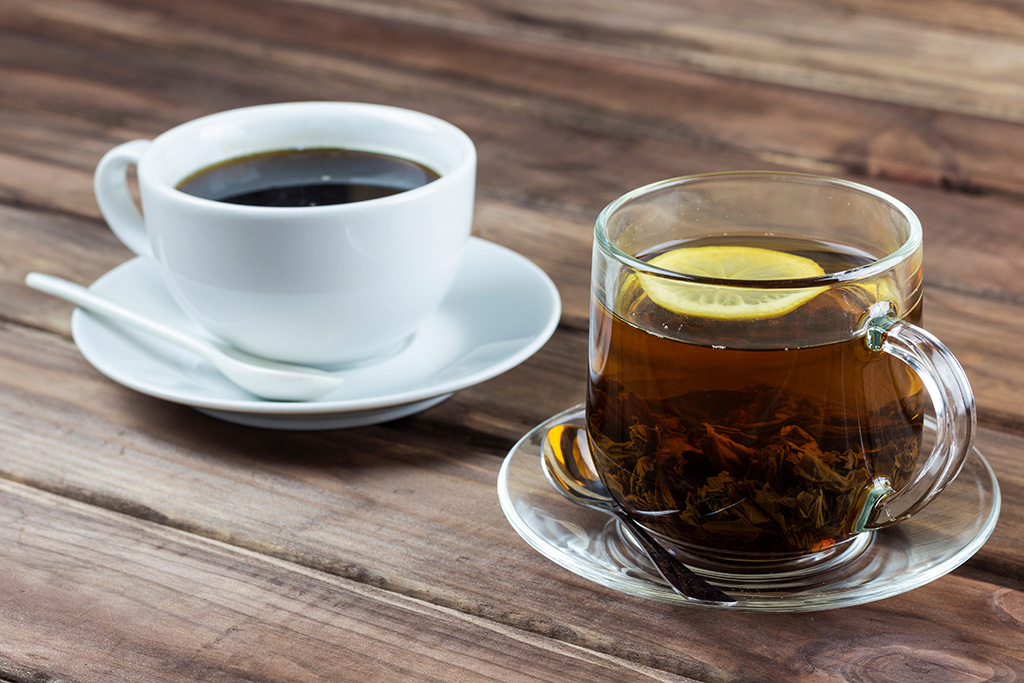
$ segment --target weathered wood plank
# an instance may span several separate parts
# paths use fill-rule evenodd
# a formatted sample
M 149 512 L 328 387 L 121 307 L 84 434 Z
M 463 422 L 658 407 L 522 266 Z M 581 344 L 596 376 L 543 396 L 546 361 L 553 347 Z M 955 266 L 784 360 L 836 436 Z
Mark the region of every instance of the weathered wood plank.
M 659 0 L 631 3 L 627 12 L 621 6 L 592 0 L 556 4 L 505 0 L 441 2 L 434 0 L 406 0 L 399 4 L 402 18 L 431 26 L 451 26 L 489 36 L 524 36 L 586 46 L 593 50 L 611 51 L 715 73 L 833 93 L 852 94 L 872 100 L 924 105 L 939 110 L 957 111 L 1020 122 L 1024 113 L 1024 93 L 1016 76 L 1024 62 L 1024 11 L 999 2 L 944 2 L 941 7 L 904 2 L 899 10 L 878 2 L 818 2 L 799 0 L 764 2 L 697 0 L 681 3 Z M 342 6 L 373 16 L 396 16 L 395 6 L 382 7 L 363 0 L 291 0 L 300 3 L 336 8 Z
M 583 332 L 560 332 L 550 344 L 525 366 L 489 382 L 431 411 L 436 418 L 413 422 L 429 436 L 443 429 L 446 439 L 461 447 L 479 440 L 479 445 L 493 452 L 513 443 L 524 431 L 551 414 L 582 400 L 586 369 L 586 339 Z M 981 424 L 1022 432 L 1024 397 L 1024 348 L 1015 342 L 1024 334 L 1020 319 L 999 302 L 987 303 L 952 293 L 937 291 L 927 296 L 928 326 L 947 342 L 966 367 L 977 395 Z M 42 327 L 66 331 L 70 305 L 32 292 L 17 292 L 26 303 L 24 317 Z M 45 373 L 58 387 L 65 382 L 71 367 L 75 373 L 91 373 L 72 348 L 67 363 L 54 372 L 42 367 L 28 374 Z M 583 289 L 574 301 L 568 301 L 583 325 L 587 293 Z M 998 437 L 997 432 L 987 431 L 979 439 L 979 446 L 987 452 L 986 440 Z M 218 427 L 212 426 L 201 433 L 215 439 Z M 145 428 L 146 421 L 132 422 L 133 427 Z M 128 406 L 131 402 L 130 392 L 123 398 Z M 11 373 L 24 372 L 12 366 Z M 164 410 L 158 410 L 156 416 L 166 415 Z M 1015 461 L 1005 460 L 1003 467 Z M 85 250 L 95 254 L 101 250 Z
M 1000 678 L 1024 665 L 1021 594 L 994 584 L 949 576 L 908 594 L 873 605 L 814 615 L 727 615 L 674 608 L 624 596 L 593 585 L 549 563 L 519 540 L 500 514 L 494 489 L 500 455 L 522 431 L 562 406 L 569 381 L 550 381 L 561 364 L 563 334 L 531 361 L 491 383 L 465 391 L 427 413 L 392 424 L 337 433 L 277 433 L 225 425 L 186 409 L 139 397 L 110 384 L 87 367 L 68 342 L 49 334 L 10 326 L 0 331 L 0 476 L 344 578 L 677 674 L 703 680 L 826 680 L 863 667 L 897 667 L 897 680 L 923 680 L 919 668 L 933 678 L 960 669 L 984 679 L 986 671 Z M 1010 508 L 992 540 L 969 566 L 995 580 L 1020 566 L 1019 512 Z M 1020 439 L 1003 433 L 993 441 L 986 431 L 982 440 L 1011 501 L 1021 496 Z M 743 642 L 744 657 L 735 657 L 736 642 Z M 530 404 L 517 392 L 533 392 Z
M 233 548 L 0 480 L 0 545 L 6 549 L 0 557 L 0 673 L 21 680 L 80 681 L 216 680 L 221 681 L 368 681 L 372 680 L 463 681 L 556 681 L 560 671 L 572 670 L 588 680 L 619 681 L 685 680 L 641 665 L 589 652 L 549 638 L 438 607 L 361 584 Z
M 706 154 L 701 161 L 674 162 L 676 150 L 653 144 L 636 147 L 629 159 L 618 163 L 615 144 L 592 148 L 594 166 L 578 176 L 538 168 L 535 155 L 523 155 L 521 150 L 536 147 L 538 153 L 553 140 L 545 135 L 556 130 L 536 120 L 529 127 L 521 122 L 514 128 L 503 128 L 507 136 L 481 134 L 478 142 L 488 158 L 506 160 L 503 164 L 483 160 L 476 233 L 520 250 L 543 265 L 563 284 L 575 288 L 585 279 L 585 255 L 589 257 L 591 222 L 603 204 L 630 187 L 616 171 L 635 179 L 635 185 L 670 175 L 670 166 L 680 173 L 701 172 L 713 161 L 717 170 L 729 167 L 728 158 Z M 874 184 L 909 203 L 925 223 L 926 273 L 929 285 L 1019 304 L 1024 302 L 1024 281 L 1014 265 L 1024 258 L 1024 243 L 1014 238 L 1014 227 L 1024 219 L 1024 201 L 1000 196 L 949 195 L 903 183 L 885 181 Z M 89 223 L 78 227 L 69 221 L 63 229 L 73 242 L 94 240 L 100 244 L 109 242 L 109 236 L 89 236 L 103 230 L 91 191 L 91 168 L 68 168 L 55 159 L 37 160 L 13 154 L 0 154 L 0 195 L 16 206 L 35 207 L 89 217 Z M 4 232 L 47 230 L 38 216 L 4 215 Z M 519 179 L 560 176 L 555 188 L 542 189 L 537 182 Z M 586 137 L 562 127 L 556 136 L 584 145 Z M 44 245 L 59 260 L 60 242 Z M 116 260 L 107 260 L 111 266 L 129 254 L 120 248 Z M 587 186 L 592 182 L 600 189 L 590 193 Z M 511 122 L 495 112 L 495 119 Z
M 1024 283 L 1016 271 L 1024 247 L 1013 238 L 1024 214 L 1021 121 L 1021 11 L 1004 3 L 783 0 L 779 3 L 650 0 L 628 9 L 593 0 L 564 3 L 443 0 L 218 0 L 211 2 L 97 0 L 54 3 L 8 0 L 0 14 L 0 343 L 0 519 L 0 572 L 15 578 L 0 584 L 0 677 L 112 679 L 115 650 L 140 677 L 162 666 L 169 677 L 244 677 L 240 663 L 258 657 L 273 677 L 311 677 L 345 661 L 321 661 L 325 650 L 350 648 L 354 678 L 379 673 L 373 654 L 381 651 L 393 677 L 442 678 L 450 659 L 466 676 L 561 680 L 566 670 L 601 679 L 796 680 L 1012 680 L 1024 667 L 1021 511 L 1008 504 L 992 541 L 959 572 L 880 604 L 814 615 L 727 615 L 668 608 L 599 588 L 547 562 L 516 537 L 498 510 L 494 487 L 499 458 L 523 431 L 582 396 L 591 221 L 603 204 L 629 188 L 672 175 L 750 166 L 799 169 L 873 179 L 921 212 L 927 228 L 927 322 L 963 360 L 978 392 L 984 425 L 978 445 L 993 462 L 1008 502 L 1024 497 L 1021 332 Z M 26 290 L 20 280 L 28 269 L 43 269 L 87 283 L 128 255 L 101 223 L 91 198 L 91 169 L 106 148 L 207 112 L 263 101 L 307 98 L 373 100 L 430 111 L 466 128 L 482 152 L 477 233 L 526 253 L 556 278 L 566 303 L 565 325 L 546 348 L 520 367 L 410 419 L 337 433 L 276 433 L 237 427 L 119 388 L 91 370 L 66 338 L 69 306 Z M 941 191 L 942 187 L 1008 193 L 971 195 Z M 399 657 L 398 637 L 410 640 L 408 657 Z M 199 626 L 181 625 L 190 614 L 201 614 Z
M 962 197 L 958 202 L 939 197 L 934 203 L 924 190 L 902 187 L 920 207 L 928 226 L 926 240 L 926 325 L 948 344 L 964 365 L 974 385 L 983 423 L 1008 425 L 1019 431 L 1024 425 L 1024 348 L 1017 342 L 1024 337 L 1024 281 L 1015 271 L 1016 256 L 1024 262 L 1024 244 L 1006 240 L 1015 233 L 1005 228 L 1017 210 L 1016 202 L 994 197 Z M 6 302 L 0 316 L 19 323 L 69 334 L 70 306 L 27 289 L 23 283 L 25 273 L 38 269 L 88 284 L 130 255 L 111 233 L 96 220 L 82 221 L 72 216 L 42 216 L 23 210 L 0 207 L 0 239 L 9 249 L 0 261 L 0 293 Z M 565 324 L 576 330 L 586 329 L 588 313 L 590 226 L 541 211 L 482 198 L 478 206 L 475 233 L 515 249 L 535 261 L 553 277 L 562 296 Z M 971 216 L 979 222 L 967 225 Z
M 407 85 L 391 88 L 397 103 L 432 110 L 463 125 L 477 141 L 481 152 L 479 233 L 507 243 L 522 239 L 533 246 L 513 245 L 541 261 L 579 263 L 578 250 L 589 250 L 589 223 L 604 204 L 622 192 L 649 181 L 680 174 L 734 168 L 744 162 L 737 152 L 706 149 L 695 139 L 670 138 L 611 124 L 598 132 L 581 113 L 536 105 L 525 117 L 511 97 L 498 95 L 474 81 L 447 80 L 457 91 L 442 102 L 437 95 L 446 81 L 436 76 L 378 69 L 373 73 Z M 91 168 L 104 149 L 130 137 L 155 134 L 163 127 L 208 110 L 157 83 L 133 84 L 134 72 L 123 67 L 124 58 L 103 60 L 74 52 L 75 59 L 52 59 L 17 77 L 6 94 L 12 107 L 45 100 L 57 91 L 67 107 L 83 113 L 79 120 L 62 113 L 25 111 L 0 118 L 0 167 L 4 172 L 0 195 L 7 203 L 98 217 L 91 195 Z M 950 195 L 904 183 L 884 181 L 875 183 L 904 199 L 921 214 L 926 226 L 928 281 L 987 297 L 1024 301 L 1024 281 L 1013 269 L 1023 248 L 1006 227 L 1019 224 L 1024 214 L 1024 202 L 1007 197 Z M 200 101 L 220 100 L 224 106 L 234 106 L 280 82 L 295 83 L 302 65 L 283 58 L 239 77 L 237 56 L 184 52 L 161 53 L 162 72 L 199 70 L 195 60 L 209 60 Z M 367 79 L 339 73 L 339 88 L 351 95 L 367 95 L 386 86 L 369 85 Z M 623 123 L 646 119 L 656 91 L 652 88 L 649 99 L 640 99 L 618 115 Z M 151 18 L 134 40 L 140 41 L 154 30 L 169 42 L 172 29 Z M 328 73 L 344 71 L 340 62 L 331 69 L 310 72 L 309 78 L 321 83 Z M 721 102 L 728 86 L 718 82 L 714 97 L 697 98 L 698 102 Z M 590 92 L 592 88 L 569 88 L 564 73 L 558 81 L 562 92 Z M 150 46 L 128 43 L 140 56 L 153 59 Z M 702 128 L 722 119 L 710 111 L 699 119 Z M 300 95 L 293 85 L 277 86 L 282 95 Z M 82 41 L 64 25 L 56 35 Z M 789 125 L 808 139 L 821 139 L 820 135 Z M 1024 135 L 999 135 L 1000 144 L 1017 139 L 1024 140 Z M 564 69 L 563 63 L 548 59 L 548 69 Z M 121 120 L 125 128 L 111 128 L 110 120 Z M 366 45 L 392 44 L 393 40 L 375 40 Z M 801 117 L 801 121 L 829 120 L 823 117 Z M 337 19 L 331 26 L 344 28 L 348 23 Z M 493 73 L 521 73 L 508 67 Z M 479 90 L 493 93 L 481 100 Z M 356 69 L 373 68 L 357 62 Z M 549 120 L 559 110 L 559 121 Z
M 205 112 L 272 99 L 371 99 L 434 111 L 473 129 L 499 126 L 493 118 L 456 114 L 462 104 L 484 105 L 509 114 L 535 116 L 573 127 L 592 136 L 625 136 L 617 156 L 629 158 L 635 140 L 678 148 L 676 158 L 697 161 L 709 150 L 732 154 L 731 167 L 784 165 L 824 173 L 895 177 L 929 185 L 1022 191 L 1024 174 L 1018 163 L 1024 144 L 1016 123 L 945 113 L 942 106 L 893 106 L 889 100 L 835 95 L 713 75 L 650 60 L 644 50 L 607 52 L 600 34 L 588 40 L 553 42 L 562 27 L 571 32 L 575 24 L 551 23 L 552 36 L 542 41 L 524 27 L 532 12 L 544 19 L 546 3 L 531 3 L 523 13 L 478 4 L 460 20 L 437 8 L 426 10 L 354 2 L 323 7 L 264 1 L 257 6 L 225 0 L 196 7 L 180 3 L 136 5 L 63 3 L 57 6 L 14 0 L 11 10 L 0 21 L 13 34 L 0 47 L 5 68 L 0 98 L 14 108 L 36 112 L 56 88 L 65 110 L 103 121 L 108 132 L 123 126 L 123 136 L 149 135 Z M 592 168 L 584 147 L 578 159 L 563 146 L 558 170 Z M 642 176 L 604 195 L 605 200 L 641 182 L 680 174 L 678 167 Z M 150 79 L 140 80 L 123 55 L 133 54 L 146 63 Z M 1000 82 L 1011 93 L 1024 88 L 1013 71 Z M 59 41 L 62 49 L 41 51 L 40 42 Z M 834 69 L 848 68 L 855 60 L 838 48 L 845 61 Z M 601 196 L 602 188 L 591 179 L 591 196 Z M 511 20 L 515 30 L 490 30 Z M 551 182 L 557 174 L 547 173 L 538 180 Z M 722 168 L 710 161 L 703 170 Z M 804 3 L 810 12 L 821 3 Z M 290 28 L 283 38 L 279 24 Z M 541 154 L 550 158 L 550 143 Z

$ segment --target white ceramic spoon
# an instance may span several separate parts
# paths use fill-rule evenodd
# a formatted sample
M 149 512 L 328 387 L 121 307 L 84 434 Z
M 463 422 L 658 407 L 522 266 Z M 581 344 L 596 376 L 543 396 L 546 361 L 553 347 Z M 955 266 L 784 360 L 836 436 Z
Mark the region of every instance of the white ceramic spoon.
M 75 283 L 53 276 L 33 272 L 26 276 L 26 284 L 32 288 L 69 301 L 86 310 L 110 319 L 133 326 L 190 350 L 208 360 L 230 380 L 240 387 L 261 398 L 278 401 L 310 401 L 321 397 L 339 387 L 345 381 L 337 374 L 302 366 L 261 358 L 165 325 L 101 296 Z

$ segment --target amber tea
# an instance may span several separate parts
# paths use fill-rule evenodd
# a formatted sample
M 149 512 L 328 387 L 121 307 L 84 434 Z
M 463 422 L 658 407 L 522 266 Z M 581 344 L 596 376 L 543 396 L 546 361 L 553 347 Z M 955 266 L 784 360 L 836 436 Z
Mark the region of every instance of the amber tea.
M 624 271 L 611 290 L 594 299 L 591 324 L 591 361 L 587 415 L 595 462 L 607 487 L 640 523 L 698 556 L 725 558 L 732 556 L 785 559 L 825 550 L 850 538 L 874 481 L 884 477 L 895 490 L 905 485 L 915 468 L 922 431 L 922 384 L 908 366 L 890 355 L 870 349 L 859 336 L 808 345 L 794 341 L 814 338 L 813 329 L 853 329 L 885 284 L 840 286 L 807 292 L 799 299 L 769 304 L 764 318 L 725 314 L 701 315 L 701 307 L 712 307 L 706 292 L 697 297 L 696 310 L 673 311 L 654 301 L 660 294 L 635 273 Z M 797 239 L 732 237 L 696 240 L 639 256 L 648 262 L 671 250 L 721 246 L 768 250 L 812 261 L 829 274 L 874 261 L 868 254 L 836 244 Z M 918 322 L 920 309 L 901 313 L 902 319 Z M 780 343 L 787 334 L 794 343 Z

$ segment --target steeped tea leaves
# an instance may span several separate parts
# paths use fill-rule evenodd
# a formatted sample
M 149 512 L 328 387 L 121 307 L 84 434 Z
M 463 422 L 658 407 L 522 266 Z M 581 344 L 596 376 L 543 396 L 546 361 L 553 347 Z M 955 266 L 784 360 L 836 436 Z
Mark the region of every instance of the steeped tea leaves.
M 649 298 L 659 306 L 679 314 L 715 319 L 759 319 L 779 317 L 799 307 L 827 288 L 814 287 L 775 289 L 748 287 L 734 287 L 696 283 L 637 273 L 641 286 Z M 766 280 L 794 280 L 825 275 L 824 269 L 813 260 L 800 255 L 755 247 L 737 246 L 679 247 L 657 255 L 647 263 L 675 273 L 725 280 L 749 281 Z
M 852 271 L 871 262 L 872 256 L 848 246 L 790 238 L 736 235 L 660 246 L 636 257 L 666 270 L 717 279 L 723 286 L 698 288 L 685 281 L 634 269 L 616 280 L 602 279 L 592 305 L 587 420 L 595 466 L 610 491 L 633 517 L 695 557 L 712 562 L 728 557 L 775 564 L 805 557 L 852 539 L 867 497 L 881 478 L 899 491 L 914 473 L 922 433 L 923 385 L 913 369 L 893 356 L 872 349 L 854 333 L 865 313 L 878 298 L 916 289 L 915 281 L 899 283 L 888 274 L 820 288 L 757 290 L 757 280 L 767 278 L 798 286 L 804 278 Z M 920 320 L 920 306 L 903 313 L 912 323 Z M 754 290 L 727 286 L 738 278 L 753 284 Z
M 887 407 L 870 416 L 792 396 L 769 386 L 755 386 L 746 391 L 696 391 L 651 405 L 632 394 L 627 401 L 636 408 L 628 417 L 607 411 L 594 412 L 592 433 L 598 437 L 599 468 L 612 494 L 649 527 L 674 539 L 685 539 L 698 546 L 734 549 L 741 547 L 782 555 L 809 551 L 847 533 L 859 513 L 874 476 L 888 476 L 897 487 L 903 485 L 915 465 L 919 432 L 906 422 L 905 407 Z M 879 438 L 852 441 L 848 435 L 859 431 L 850 424 L 869 420 Z M 670 405 L 670 413 L 657 414 Z

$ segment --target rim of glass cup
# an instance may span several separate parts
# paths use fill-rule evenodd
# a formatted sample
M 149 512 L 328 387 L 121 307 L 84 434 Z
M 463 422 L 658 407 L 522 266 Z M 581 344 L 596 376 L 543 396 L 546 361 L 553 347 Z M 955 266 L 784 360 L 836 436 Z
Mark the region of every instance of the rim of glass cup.
M 632 270 L 681 281 L 726 287 L 762 289 L 799 289 L 824 286 L 870 278 L 881 274 L 915 254 L 922 244 L 922 228 L 919 218 L 906 204 L 886 193 L 866 185 L 837 178 L 800 173 L 768 171 L 728 171 L 682 176 L 655 182 L 635 189 L 621 196 L 606 206 L 599 214 L 595 224 L 595 239 L 602 250 Z M 909 233 L 903 244 L 885 256 L 854 268 L 812 277 L 781 280 L 750 280 L 714 278 L 677 272 L 656 267 L 621 250 L 612 243 L 607 234 L 608 219 L 622 206 L 639 197 L 669 186 L 685 184 L 713 178 L 758 178 L 763 180 L 771 177 L 792 180 L 814 181 L 823 185 L 835 186 L 869 195 L 885 203 L 900 213 L 907 221 Z

